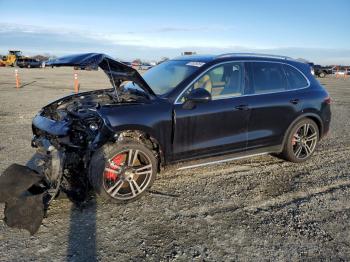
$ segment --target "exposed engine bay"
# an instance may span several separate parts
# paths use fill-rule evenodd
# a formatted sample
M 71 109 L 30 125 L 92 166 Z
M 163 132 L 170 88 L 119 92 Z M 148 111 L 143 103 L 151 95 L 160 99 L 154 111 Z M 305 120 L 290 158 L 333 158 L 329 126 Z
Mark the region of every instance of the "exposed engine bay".
M 90 186 L 87 177 L 91 156 L 95 150 L 107 142 L 116 140 L 115 134 L 108 122 L 100 113 L 100 109 L 105 106 L 139 103 L 147 103 L 148 98 L 145 93 L 135 90 L 125 90 L 119 93 L 118 100 L 113 89 L 105 89 L 69 96 L 54 102 L 45 107 L 34 117 L 32 127 L 33 131 L 32 146 L 37 148 L 37 152 L 28 163 L 28 167 L 15 164 L 10 166 L 0 177 L 0 191 L 3 196 L 0 201 L 6 203 L 5 214 L 5 222 L 10 226 L 27 229 L 32 235 L 39 229 L 42 220 L 52 200 L 60 194 L 64 194 L 77 205 L 89 199 Z M 19 190 L 9 191 L 12 187 L 19 188 Z M 24 175 L 27 179 L 32 176 L 32 180 L 23 180 Z
M 91 158 L 94 152 L 108 142 L 118 142 L 122 137 L 113 130 L 107 118 L 103 113 L 103 109 L 135 104 L 148 103 L 156 95 L 136 70 L 106 55 L 97 53 L 88 53 L 68 56 L 55 59 L 49 64 L 53 66 L 99 66 L 109 78 L 113 88 L 93 91 L 71 95 L 58 100 L 42 108 L 34 118 L 32 122 L 33 137 L 31 145 L 38 150 L 26 166 L 15 164 L 8 167 L 0 177 L 0 202 L 5 202 L 5 223 L 9 226 L 26 229 L 32 234 L 36 233 L 40 226 L 43 218 L 52 200 L 63 192 L 75 203 L 80 203 L 88 199 L 90 185 L 88 177 Z M 127 88 L 121 84 L 130 81 L 135 88 Z
M 104 106 L 120 104 L 120 105 L 134 103 L 146 102 L 147 98 L 144 94 L 136 92 L 125 91 L 120 93 L 118 103 L 116 100 L 115 95 L 113 90 L 109 89 L 107 90 L 94 91 L 87 94 L 82 94 L 71 97 L 55 102 L 44 108 L 33 120 L 33 135 L 32 146 L 37 148 L 38 156 L 34 167 L 38 173 L 43 174 L 49 183 L 50 188 L 54 188 L 63 180 L 63 190 L 70 193 L 70 187 L 77 182 L 80 186 L 80 190 L 86 191 L 87 187 L 86 183 L 85 174 L 88 168 L 91 155 L 95 150 L 108 141 L 115 141 L 114 133 L 107 120 L 100 114 L 99 109 Z M 81 181 L 75 181 L 82 176 Z M 84 196 L 79 196 L 80 201 Z M 74 182 L 70 177 L 74 177 Z

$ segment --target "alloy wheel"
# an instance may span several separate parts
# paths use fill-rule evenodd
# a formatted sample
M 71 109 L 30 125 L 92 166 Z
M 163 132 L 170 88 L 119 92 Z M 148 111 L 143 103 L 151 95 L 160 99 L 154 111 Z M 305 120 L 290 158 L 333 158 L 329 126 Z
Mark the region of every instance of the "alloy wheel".
M 300 159 L 304 159 L 310 156 L 314 151 L 317 143 L 318 137 L 318 133 L 316 128 L 312 125 L 308 123 L 306 123 L 299 127 L 293 136 L 292 139 L 293 152 L 296 158 Z
M 153 171 L 152 162 L 146 154 L 140 150 L 132 149 L 127 149 L 120 152 L 108 160 L 105 167 L 103 175 L 103 185 L 105 190 L 110 197 L 120 200 L 129 200 L 134 198 L 146 190 L 150 182 Z

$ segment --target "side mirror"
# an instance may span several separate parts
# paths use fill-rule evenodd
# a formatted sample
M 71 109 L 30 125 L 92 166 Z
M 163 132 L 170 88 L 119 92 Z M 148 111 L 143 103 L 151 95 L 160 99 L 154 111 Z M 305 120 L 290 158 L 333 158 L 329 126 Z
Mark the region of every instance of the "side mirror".
M 202 88 L 196 88 L 198 89 L 194 89 L 187 95 L 186 99 L 187 101 L 191 101 L 197 103 L 201 103 L 210 101 L 212 97 L 211 96 L 211 95 L 206 89 Z
M 197 103 L 204 103 L 209 101 L 212 99 L 211 95 L 206 89 L 202 88 L 196 88 L 198 89 L 194 89 L 186 96 L 186 100 L 183 106 L 186 109 L 193 109 Z

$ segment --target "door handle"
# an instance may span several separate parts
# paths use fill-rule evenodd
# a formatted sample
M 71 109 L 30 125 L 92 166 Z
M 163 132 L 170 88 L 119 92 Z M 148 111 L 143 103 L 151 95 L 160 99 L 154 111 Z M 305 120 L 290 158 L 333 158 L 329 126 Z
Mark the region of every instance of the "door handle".
M 290 100 L 290 104 L 291 103 L 295 105 L 298 104 L 300 100 L 298 99 L 294 99 Z
M 248 105 L 239 105 L 234 107 L 236 108 L 234 109 L 241 110 L 248 110 L 249 109 Z

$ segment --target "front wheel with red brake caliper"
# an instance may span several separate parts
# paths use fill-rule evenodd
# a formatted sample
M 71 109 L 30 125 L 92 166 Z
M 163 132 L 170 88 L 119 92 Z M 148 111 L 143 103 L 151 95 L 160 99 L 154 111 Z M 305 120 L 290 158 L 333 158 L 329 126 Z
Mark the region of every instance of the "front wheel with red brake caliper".
M 157 160 L 152 151 L 144 145 L 133 141 L 129 141 L 118 143 L 105 145 L 99 150 L 94 153 L 91 160 L 89 172 L 89 180 L 96 192 L 105 199 L 120 203 L 133 201 L 139 198 L 145 193 L 147 189 L 151 187 L 155 179 L 158 168 L 157 167 Z

